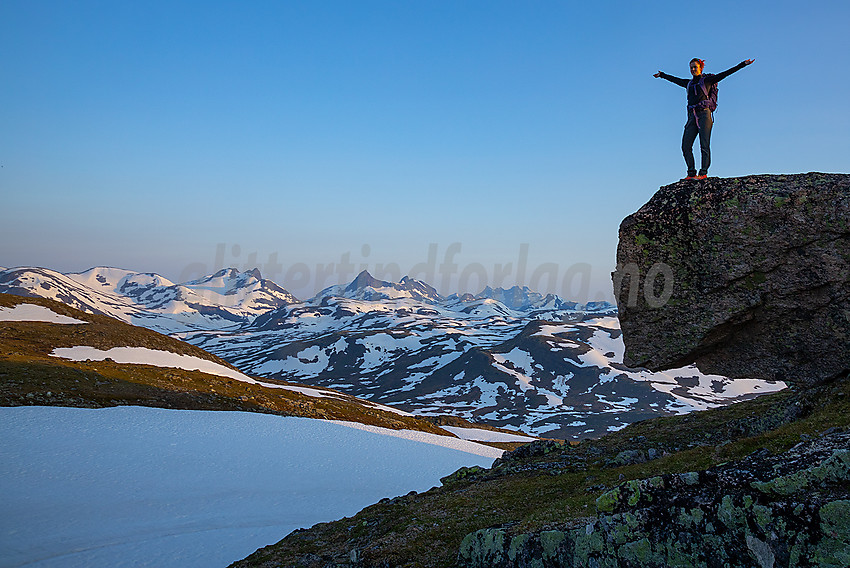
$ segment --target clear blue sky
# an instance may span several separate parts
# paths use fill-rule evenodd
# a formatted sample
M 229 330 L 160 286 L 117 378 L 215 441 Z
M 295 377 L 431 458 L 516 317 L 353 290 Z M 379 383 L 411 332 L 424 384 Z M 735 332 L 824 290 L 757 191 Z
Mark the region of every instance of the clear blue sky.
M 44 266 L 69 272 L 101 264 L 157 273 L 179 282 L 222 266 L 257 267 L 303 299 L 322 286 L 349 279 L 364 265 L 381 278 L 412 272 L 445 292 L 518 282 L 581 300 L 608 296 L 619 222 L 663 186 L 685 174 L 679 146 L 685 117 L 685 90 L 651 75 L 659 69 L 686 78 L 691 57 L 706 59 L 706 72 L 719 72 L 749 57 L 756 63 L 722 81 L 713 137 L 711 175 L 726 177 L 753 173 L 850 172 L 847 53 L 849 2 L 499 2 L 495 1 L 155 2 L 3 0 L 0 6 L 0 266 Z

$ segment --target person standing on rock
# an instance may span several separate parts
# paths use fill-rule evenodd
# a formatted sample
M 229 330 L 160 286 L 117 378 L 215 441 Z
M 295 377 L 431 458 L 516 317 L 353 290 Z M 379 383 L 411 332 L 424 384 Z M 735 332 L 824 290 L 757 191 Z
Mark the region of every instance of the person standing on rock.
M 710 137 L 713 124 L 713 113 L 717 105 L 717 83 L 731 74 L 753 63 L 755 59 L 748 59 L 729 69 L 718 74 L 702 74 L 705 64 L 704 60 L 695 58 L 690 61 L 691 80 L 683 79 L 659 71 L 652 76 L 656 78 L 663 78 L 687 89 L 687 100 L 688 120 L 685 126 L 682 141 L 682 150 L 687 168 L 687 176 L 683 180 L 705 179 L 710 165 Z M 701 155 L 701 168 L 697 174 L 693 152 L 693 145 L 697 136 L 699 136 Z

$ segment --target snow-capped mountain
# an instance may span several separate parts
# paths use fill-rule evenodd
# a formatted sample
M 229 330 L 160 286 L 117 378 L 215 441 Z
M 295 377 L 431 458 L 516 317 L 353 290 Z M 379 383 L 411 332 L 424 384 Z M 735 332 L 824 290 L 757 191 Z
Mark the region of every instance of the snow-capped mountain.
M 479 299 L 487 298 L 496 300 L 508 307 L 515 310 L 524 311 L 528 311 L 538 309 L 566 309 L 573 310 L 579 307 L 577 303 L 573 302 L 567 302 L 552 293 L 545 296 L 537 292 L 531 290 L 526 286 L 521 287 L 515 286 L 507 290 L 500 287 L 494 289 L 488 286 L 482 292 L 474 297 Z
M 14 268 L 0 272 L 0 292 L 53 299 L 90 313 L 109 315 L 123 321 L 165 333 L 172 333 L 193 330 L 221 329 L 245 325 L 258 315 L 298 300 L 291 294 L 271 281 L 262 279 L 258 270 L 241 273 L 234 269 L 225 269 L 209 276 L 182 284 L 176 284 L 157 274 L 135 272 L 118 268 L 96 267 L 83 272 L 66 274 L 43 268 Z
M 448 414 L 539 435 L 562 438 L 593 437 L 655 415 L 680 413 L 726 404 L 739 399 L 784 388 L 784 384 L 755 381 L 732 381 L 720 376 L 705 376 L 694 367 L 659 373 L 628 369 L 621 364 L 624 350 L 618 322 L 608 304 L 600 304 L 601 312 L 574 309 L 544 309 L 515 310 L 492 298 L 451 298 L 421 301 L 405 295 L 390 299 L 383 293 L 375 300 L 363 290 L 397 290 L 362 273 L 351 285 L 337 288 L 306 303 L 287 306 L 257 317 L 249 327 L 235 332 L 187 334 L 186 340 L 216 354 L 251 374 L 331 388 L 422 415 Z
M 461 296 L 454 294 L 444 298 L 430 284 L 404 276 L 398 283 L 378 280 L 364 270 L 348 285 L 336 285 L 324 289 L 307 302 L 318 303 L 324 298 L 344 298 L 369 301 L 394 300 L 407 298 L 430 304 L 440 304 L 459 301 L 466 303 L 484 299 L 494 300 L 512 310 L 526 312 L 537 310 L 579 310 L 584 308 L 575 302 L 568 302 L 553 294 L 543 295 L 528 288 L 515 286 L 507 290 L 501 287 L 494 289 L 488 286 L 478 295 L 465 294 Z M 612 309 L 613 305 L 603 302 L 599 302 L 590 309 L 598 311 Z
M 406 276 L 396 283 L 379 280 L 371 276 L 365 269 L 351 282 L 346 285 L 336 285 L 324 289 L 307 302 L 312 303 L 318 303 L 324 298 L 345 298 L 370 301 L 392 300 L 406 298 L 428 303 L 439 303 L 445 299 L 431 286 L 421 281 L 410 278 Z
M 169 333 L 218 356 L 251 375 L 327 388 L 420 415 L 448 414 L 530 434 L 562 438 L 594 437 L 655 415 L 680 413 L 716 406 L 785 387 L 781 384 L 704 375 L 693 367 L 658 373 L 626 368 L 622 363 L 624 349 L 614 306 L 601 301 L 583 306 L 524 288 L 486 289 L 478 296 L 442 297 L 430 285 L 407 277 L 396 283 L 377 280 L 364 270 L 349 285 L 329 287 L 307 302 L 296 302 L 292 296 L 254 271 L 243 273 L 230 269 L 179 286 L 157 275 L 99 268 L 68 276 L 44 269 L 17 269 L 0 272 L 0 291 L 52 298 L 90 312 L 104 313 L 134 324 Z
M 183 287 L 187 288 L 204 297 L 214 304 L 222 306 L 230 306 L 243 310 L 247 317 L 253 317 L 284 305 L 298 303 L 298 299 L 286 290 L 270 280 L 263 279 L 259 270 L 255 269 L 241 273 L 233 268 L 226 268 L 219 271 L 212 275 L 199 279 L 183 283 Z

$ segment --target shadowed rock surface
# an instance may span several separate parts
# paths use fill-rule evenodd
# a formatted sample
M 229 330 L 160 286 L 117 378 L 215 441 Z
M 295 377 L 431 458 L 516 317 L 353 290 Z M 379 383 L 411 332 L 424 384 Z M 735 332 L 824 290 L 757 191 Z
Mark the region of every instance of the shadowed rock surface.
M 811 385 L 832 379 L 850 368 L 850 175 L 810 173 L 794 175 L 765 175 L 675 183 L 661 188 L 641 209 L 621 222 L 616 271 L 613 276 L 626 349 L 625 364 L 659 370 L 695 363 L 703 372 Z

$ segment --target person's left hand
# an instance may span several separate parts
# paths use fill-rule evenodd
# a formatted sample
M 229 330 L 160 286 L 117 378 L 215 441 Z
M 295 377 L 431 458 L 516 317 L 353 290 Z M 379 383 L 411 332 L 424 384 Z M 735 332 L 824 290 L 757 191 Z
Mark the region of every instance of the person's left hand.
M 754 59 L 749 59 L 742 62 L 746 65 L 749 65 L 753 63 L 754 61 Z

